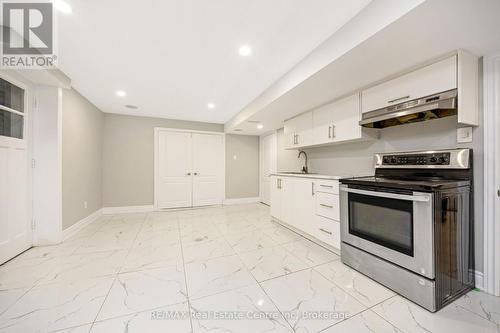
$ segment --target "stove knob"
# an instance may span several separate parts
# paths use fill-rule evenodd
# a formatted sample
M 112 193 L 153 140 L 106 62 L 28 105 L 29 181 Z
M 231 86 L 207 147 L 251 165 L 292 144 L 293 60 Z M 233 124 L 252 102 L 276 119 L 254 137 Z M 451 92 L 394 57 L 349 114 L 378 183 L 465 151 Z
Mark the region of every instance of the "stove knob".
M 445 157 L 440 157 L 438 160 L 440 164 L 445 164 L 447 161 Z
M 387 164 L 387 163 L 391 162 L 390 161 L 389 157 L 385 156 L 383 159 L 383 163 Z
M 395 164 L 396 162 L 397 164 L 397 160 L 394 156 L 392 159 L 391 157 L 391 163 Z
M 430 158 L 430 162 L 432 163 L 436 163 L 437 162 L 437 158 L 433 156 Z

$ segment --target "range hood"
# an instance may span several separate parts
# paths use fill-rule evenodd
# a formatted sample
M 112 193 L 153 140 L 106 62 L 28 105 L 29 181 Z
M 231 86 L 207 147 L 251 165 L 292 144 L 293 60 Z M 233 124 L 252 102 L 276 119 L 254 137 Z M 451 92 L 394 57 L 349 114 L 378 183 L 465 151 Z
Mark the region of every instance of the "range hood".
M 359 123 L 361 126 L 371 128 L 384 128 L 399 125 L 435 119 L 457 115 L 457 89 L 453 89 L 448 91 L 410 101 L 384 108 L 368 112 L 362 115 L 362 119 Z

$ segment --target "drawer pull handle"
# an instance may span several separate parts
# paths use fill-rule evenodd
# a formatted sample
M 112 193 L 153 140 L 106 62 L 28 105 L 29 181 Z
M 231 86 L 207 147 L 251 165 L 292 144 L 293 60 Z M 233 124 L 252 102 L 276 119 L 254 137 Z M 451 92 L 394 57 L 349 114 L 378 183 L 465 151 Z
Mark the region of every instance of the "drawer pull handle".
M 326 230 L 322 228 L 319 228 L 319 230 L 327 234 L 332 235 L 332 232 Z
M 321 187 L 329 188 L 333 188 L 333 186 L 332 185 L 328 185 L 320 184 Z
M 320 204 L 320 206 L 332 209 L 333 207 L 334 206 L 324 204 Z
M 410 95 L 409 95 L 402 97 L 398 98 L 388 101 L 388 103 L 392 103 L 403 100 L 411 98 L 410 97 Z

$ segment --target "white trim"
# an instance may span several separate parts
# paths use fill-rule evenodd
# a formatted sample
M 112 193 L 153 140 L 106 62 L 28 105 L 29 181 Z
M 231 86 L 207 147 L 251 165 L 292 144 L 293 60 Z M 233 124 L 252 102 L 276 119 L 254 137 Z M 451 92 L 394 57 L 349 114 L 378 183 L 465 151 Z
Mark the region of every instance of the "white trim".
M 482 272 L 476 271 L 475 272 L 475 286 L 476 288 L 484 291 L 484 277 Z
M 483 61 L 484 93 L 483 101 L 484 105 L 484 115 L 483 119 L 484 133 L 484 195 L 483 242 L 483 253 L 484 257 L 483 278 L 483 283 L 484 291 L 500 297 L 500 201 L 496 193 L 500 187 L 500 133 L 497 132 L 500 125 L 500 52 L 495 53 L 484 57 Z
M 244 204 L 255 203 L 260 202 L 260 197 L 250 197 L 246 198 L 242 198 L 226 199 L 224 201 L 224 205 L 231 205 Z
M 273 162 L 272 160 L 273 168 L 271 169 L 271 173 L 276 173 L 277 171 L 277 130 L 273 131 L 259 136 L 259 176 L 258 180 L 259 184 L 259 195 L 261 198 L 263 197 L 262 192 L 262 170 L 263 152 L 262 145 L 263 139 L 269 136 L 273 136 L 273 150 L 271 155 L 273 156 Z
M 62 240 L 64 241 L 66 240 L 81 230 L 85 227 L 96 221 L 103 213 L 103 209 L 101 208 L 84 218 L 74 224 L 66 229 L 63 230 L 62 235 Z
M 143 213 L 156 211 L 154 205 L 144 205 L 142 206 L 134 206 L 112 207 L 104 207 L 102 210 L 102 214 L 105 215 L 113 214 L 134 213 Z
M 173 132 L 193 133 L 202 134 L 210 134 L 226 136 L 224 135 L 227 133 L 215 131 L 202 131 L 198 130 L 180 129 L 176 128 L 158 127 L 154 127 L 155 132 L 158 131 L 163 130 Z

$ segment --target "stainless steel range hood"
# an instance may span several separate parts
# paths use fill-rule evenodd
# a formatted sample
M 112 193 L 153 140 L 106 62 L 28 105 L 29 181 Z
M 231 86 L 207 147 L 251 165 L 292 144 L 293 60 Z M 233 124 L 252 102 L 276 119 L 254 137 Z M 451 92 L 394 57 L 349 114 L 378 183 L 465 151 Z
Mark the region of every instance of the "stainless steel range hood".
M 361 126 L 371 128 L 383 128 L 405 124 L 441 118 L 457 114 L 457 90 L 453 89 L 448 91 L 395 105 L 389 107 L 368 112 L 362 115 L 362 119 L 359 123 Z

